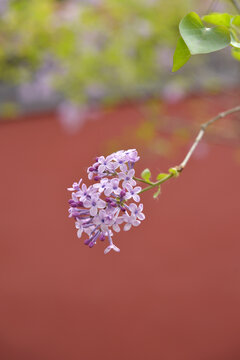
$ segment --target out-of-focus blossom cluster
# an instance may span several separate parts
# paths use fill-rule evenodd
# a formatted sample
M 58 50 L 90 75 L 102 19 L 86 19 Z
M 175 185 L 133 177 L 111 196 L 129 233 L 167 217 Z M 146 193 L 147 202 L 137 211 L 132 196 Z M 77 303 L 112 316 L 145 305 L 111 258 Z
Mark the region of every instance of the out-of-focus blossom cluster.
M 0 75 L 1 89 L 7 84 L 15 86 L 8 96 L 8 85 L 6 91 L 7 102 L 16 103 L 18 109 L 28 110 L 57 108 L 61 124 L 67 131 L 76 132 L 89 118 L 89 112 L 95 111 L 101 104 L 115 103 L 127 99 L 145 98 L 162 95 L 165 101 L 176 102 L 184 96 L 191 87 L 196 88 L 212 85 L 221 88 L 221 84 L 229 83 L 238 85 L 234 65 L 227 66 L 224 57 L 224 69 L 228 68 L 230 72 L 219 72 L 214 62 L 208 62 L 206 69 L 198 64 L 196 76 L 192 77 L 192 70 L 190 66 L 185 69 L 184 76 L 179 75 L 171 79 L 169 87 L 169 76 L 172 65 L 172 56 L 178 34 L 176 25 L 189 9 L 189 1 L 194 4 L 194 0 L 171 0 L 171 7 L 161 0 L 133 0 L 129 1 L 109 0 L 17 0 L 0 0 L 0 28 L 1 38 Z M 4 115 L 5 106 L 0 106 L 0 115 Z M 219 11 L 219 5 L 214 3 L 214 11 Z M 4 95 L 0 100 L 0 104 L 5 101 Z
M 161 46 L 167 49 L 171 49 L 171 44 L 175 46 L 176 32 L 174 25 L 180 14 L 185 15 L 187 0 L 180 4 L 178 0 L 174 0 L 171 8 L 166 7 L 162 1 L 154 0 L 135 0 L 128 2 L 101 0 L 40 0 L 22 1 L 0 0 L 0 32 L 5 35 L 2 37 L 0 63 L 1 70 L 0 81 L 15 84 L 17 91 L 14 100 L 24 109 L 58 108 L 60 123 L 71 132 L 77 131 L 85 121 L 89 119 L 88 113 L 93 111 L 101 104 L 109 101 L 116 102 L 126 98 L 136 98 L 161 91 L 163 82 L 158 80 L 165 71 L 161 57 Z M 165 62 L 172 63 L 171 54 L 165 56 Z
M 138 153 L 134 148 L 126 151 L 122 150 L 112 154 L 106 157 L 102 156 L 98 157 L 93 165 L 88 168 L 88 178 L 96 182 L 88 187 L 82 182 L 82 178 L 78 183 L 75 182 L 68 190 L 72 192 L 72 197 L 69 201 L 70 206 L 69 211 L 69 217 L 75 218 L 75 226 L 77 230 L 77 235 L 80 239 L 84 232 L 88 237 L 83 243 L 91 248 L 96 244 L 98 240 L 103 241 L 107 239 L 109 244 L 104 251 L 106 255 L 111 249 L 119 253 L 120 249 L 114 245 L 112 240 L 113 232 L 119 232 L 122 224 L 124 232 L 130 230 L 132 226 L 138 226 L 145 217 L 143 213 L 143 204 L 136 204 L 140 202 L 139 193 L 142 187 L 136 186 L 134 165 L 139 159 Z

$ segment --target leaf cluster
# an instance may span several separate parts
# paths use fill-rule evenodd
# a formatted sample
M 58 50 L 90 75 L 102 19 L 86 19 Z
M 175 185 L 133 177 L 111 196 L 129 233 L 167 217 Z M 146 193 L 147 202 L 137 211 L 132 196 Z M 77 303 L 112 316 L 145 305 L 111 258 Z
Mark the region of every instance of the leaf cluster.
M 192 55 L 212 53 L 230 46 L 232 47 L 232 55 L 235 59 L 240 61 L 240 42 L 239 38 L 240 32 L 240 15 L 231 15 L 227 13 L 213 13 L 203 16 L 202 19 L 195 12 L 191 12 L 184 17 L 180 22 L 179 27 L 180 37 L 178 40 L 173 59 L 173 66 L 172 71 L 174 72 L 178 70 L 189 60 Z M 211 27 L 207 27 L 205 23 L 215 25 Z
M 141 174 L 142 181 L 147 184 L 149 184 L 149 186 L 148 188 L 143 190 L 143 191 L 149 189 L 157 187 L 157 191 L 154 193 L 153 198 L 155 199 L 159 198 L 158 197 L 161 193 L 161 184 L 170 178 L 179 176 L 179 173 L 176 168 L 170 168 L 168 173 L 160 173 L 156 176 L 156 180 L 155 182 L 151 181 L 151 175 L 152 177 L 151 171 L 147 168 L 143 170 Z

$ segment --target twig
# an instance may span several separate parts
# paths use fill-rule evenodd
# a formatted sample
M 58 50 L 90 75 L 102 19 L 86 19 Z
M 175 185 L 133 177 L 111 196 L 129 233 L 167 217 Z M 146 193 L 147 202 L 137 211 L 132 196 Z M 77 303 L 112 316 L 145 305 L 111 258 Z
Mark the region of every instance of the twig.
M 207 128 L 216 121 L 229 115 L 233 113 L 238 112 L 240 111 L 240 106 L 237 106 L 237 107 L 230 109 L 224 112 L 219 113 L 217 116 L 204 123 L 201 125 L 201 129 L 198 134 L 192 146 L 184 159 L 180 165 L 176 167 L 178 171 L 182 171 L 185 167 L 193 153 L 203 136 Z
M 135 180 L 143 182 L 148 184 L 150 186 L 148 186 L 140 191 L 139 194 L 149 190 L 160 185 L 164 182 L 177 175 L 185 168 L 188 162 L 192 155 L 202 138 L 205 133 L 206 129 L 212 124 L 218 120 L 236 112 L 240 112 L 240 106 L 238 106 L 223 112 L 219 113 L 218 115 L 206 122 L 201 125 L 201 128 L 193 144 L 184 159 L 180 165 L 176 166 L 169 170 L 174 170 L 176 174 L 175 175 L 172 171 L 168 174 L 162 179 L 156 182 L 148 183 L 149 182 L 142 180 L 144 179 L 135 178 Z
M 154 183 L 151 184 L 153 185 L 150 185 L 147 187 L 141 190 L 138 194 L 140 194 L 146 191 L 150 190 L 155 187 L 160 186 L 161 184 L 174 176 L 171 172 L 170 174 L 166 175 L 166 177 Z
M 150 181 L 145 180 L 134 176 L 133 179 L 140 182 L 150 185 L 154 184 Z

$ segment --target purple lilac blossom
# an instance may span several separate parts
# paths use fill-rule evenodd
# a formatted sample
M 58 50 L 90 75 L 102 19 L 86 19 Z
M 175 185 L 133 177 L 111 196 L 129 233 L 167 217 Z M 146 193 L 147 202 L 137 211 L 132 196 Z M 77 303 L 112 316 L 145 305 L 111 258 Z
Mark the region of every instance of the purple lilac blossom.
M 87 172 L 90 180 L 95 180 L 96 183 L 88 187 L 83 183 L 81 179 L 73 184 L 68 190 L 72 192 L 72 197 L 69 201 L 69 217 L 75 218 L 75 226 L 77 230 L 77 235 L 80 239 L 84 233 L 89 237 L 83 243 L 91 248 L 96 244 L 98 240 L 103 241 L 107 239 L 109 244 L 104 251 L 106 255 L 111 249 L 119 253 L 120 249 L 114 245 L 112 239 L 113 235 L 113 231 L 118 232 L 121 230 L 120 225 L 123 224 L 123 230 L 126 231 L 130 230 L 132 226 L 138 226 L 145 217 L 142 212 L 143 208 L 143 203 L 138 206 L 133 202 L 127 203 L 132 200 L 136 202 L 140 202 L 140 195 L 141 187 L 135 186 L 137 182 L 133 179 L 135 172 L 133 167 L 140 157 L 135 149 L 131 149 L 126 151 L 121 150 L 106 157 L 102 156 L 98 157 L 93 165 L 88 168 Z
M 137 186 L 134 188 L 129 184 L 126 185 L 126 190 L 128 190 L 127 194 L 126 192 L 125 198 L 128 199 L 133 198 L 134 201 L 139 202 L 140 200 L 140 196 L 137 194 L 141 191 L 141 187 Z

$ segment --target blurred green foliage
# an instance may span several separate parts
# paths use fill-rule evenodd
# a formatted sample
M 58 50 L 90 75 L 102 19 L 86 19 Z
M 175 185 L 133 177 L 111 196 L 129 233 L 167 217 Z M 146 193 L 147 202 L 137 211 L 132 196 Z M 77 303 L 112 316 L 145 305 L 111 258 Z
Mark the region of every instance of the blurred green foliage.
M 0 57 L 0 80 L 10 83 L 20 83 L 32 81 L 37 72 L 43 68 L 50 78 L 51 86 L 65 98 L 75 102 L 85 103 L 90 98 L 96 99 L 101 98 L 112 100 L 141 93 L 143 89 L 159 86 L 160 79 L 167 67 L 167 62 L 171 67 L 171 56 L 169 49 L 175 46 L 178 29 L 177 24 L 189 8 L 190 0 L 172 0 L 170 4 L 160 0 L 102 0 L 94 4 L 90 1 L 24 0 L 13 0 L 9 2 L 8 9 L 0 16 L 0 36 L 1 40 Z M 51 62 L 51 71 L 46 70 L 43 66 Z M 194 7 L 194 1 L 190 2 Z

